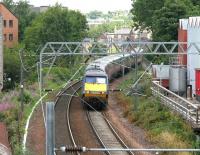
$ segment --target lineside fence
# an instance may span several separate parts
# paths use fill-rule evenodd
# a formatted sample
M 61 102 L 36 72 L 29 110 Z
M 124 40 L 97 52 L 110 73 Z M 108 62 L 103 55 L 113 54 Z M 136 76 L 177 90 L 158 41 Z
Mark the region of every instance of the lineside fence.
M 165 105 L 179 114 L 185 119 L 191 123 L 193 127 L 198 127 L 199 129 L 200 125 L 199 112 L 199 107 L 195 105 L 189 101 L 184 98 L 183 98 L 167 89 L 159 84 L 159 81 L 153 81 L 152 84 L 151 91 L 152 89 L 152 94 L 156 97 L 158 97 L 161 101 L 161 103 Z

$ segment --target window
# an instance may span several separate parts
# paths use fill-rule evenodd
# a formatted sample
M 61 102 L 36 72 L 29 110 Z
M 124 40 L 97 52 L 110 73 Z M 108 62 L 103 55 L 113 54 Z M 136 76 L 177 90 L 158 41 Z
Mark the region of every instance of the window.
M 9 27 L 13 27 L 13 20 L 9 20 Z
M 86 77 L 85 80 L 86 83 L 95 83 L 96 82 L 96 78 L 94 77 Z
M 4 36 L 3 40 L 6 41 L 7 39 L 7 35 L 5 33 Z
M 9 34 L 9 41 L 13 41 L 13 34 Z
M 106 82 L 106 78 L 102 77 L 97 77 L 96 79 L 96 83 L 101 84 L 105 84 Z
M 6 27 L 6 20 L 4 20 L 4 27 Z
M 88 83 L 95 83 L 102 84 L 106 84 L 106 78 L 104 77 L 91 77 L 93 76 L 89 77 L 89 76 L 85 78 L 85 82 Z

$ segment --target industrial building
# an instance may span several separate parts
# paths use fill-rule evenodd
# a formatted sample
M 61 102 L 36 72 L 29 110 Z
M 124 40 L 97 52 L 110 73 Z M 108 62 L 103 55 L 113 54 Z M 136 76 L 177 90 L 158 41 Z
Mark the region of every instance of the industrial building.
M 198 50 L 200 48 L 198 43 L 200 43 L 200 17 L 190 17 L 187 19 L 180 19 L 179 22 L 178 37 L 178 41 L 180 45 L 177 52 L 182 53 L 183 51 L 188 52 L 184 55 L 182 54 L 178 54 L 175 65 L 157 65 L 153 66 L 153 71 L 154 79 L 157 80 L 161 81 L 161 84 L 173 92 L 181 94 L 185 94 L 188 98 L 196 98 L 199 102 L 200 100 L 200 54 Z M 193 44 L 196 46 L 191 46 L 189 45 Z M 180 41 L 184 43 L 181 45 Z M 188 44 L 184 44 L 185 41 Z

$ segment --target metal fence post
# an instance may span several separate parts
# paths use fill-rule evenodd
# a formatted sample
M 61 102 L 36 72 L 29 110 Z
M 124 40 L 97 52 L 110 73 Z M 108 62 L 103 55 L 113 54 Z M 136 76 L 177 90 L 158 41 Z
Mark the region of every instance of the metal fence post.
M 46 105 L 46 155 L 54 155 L 55 141 L 55 115 L 54 106 L 54 102 L 47 102 Z

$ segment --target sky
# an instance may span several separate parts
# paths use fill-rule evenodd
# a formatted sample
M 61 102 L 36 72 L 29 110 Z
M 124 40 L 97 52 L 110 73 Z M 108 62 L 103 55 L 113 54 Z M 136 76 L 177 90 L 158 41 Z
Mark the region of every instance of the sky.
M 118 10 L 129 10 L 131 9 L 131 5 L 132 1 L 130 0 L 29 0 L 30 4 L 34 5 L 35 6 L 44 6 L 53 5 L 57 2 L 62 5 L 68 7 L 69 9 L 73 9 L 78 10 L 84 13 L 91 12 L 89 11 L 95 10 L 99 10 L 103 12 Z

